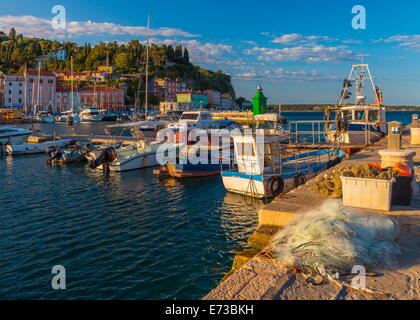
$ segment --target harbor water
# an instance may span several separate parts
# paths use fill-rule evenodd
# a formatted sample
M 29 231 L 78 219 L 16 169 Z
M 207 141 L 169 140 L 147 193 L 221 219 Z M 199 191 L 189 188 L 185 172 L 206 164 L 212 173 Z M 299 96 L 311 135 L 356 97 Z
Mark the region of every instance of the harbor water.
M 82 163 L 65 166 L 48 166 L 46 154 L 14 157 L 3 157 L 0 162 L 0 299 L 199 299 L 215 287 L 231 266 L 233 258 L 237 252 L 247 247 L 247 239 L 256 228 L 258 221 L 257 215 L 258 209 L 263 203 L 226 192 L 219 177 L 179 180 L 172 179 L 160 181 L 152 173 L 152 169 L 147 169 L 106 175 L 100 170 L 92 170 Z M 55 290 L 51 288 L 52 268 L 57 264 L 66 268 L 66 290 Z M 36 124 L 45 133 L 72 133 L 74 129 L 64 124 Z M 323 112 L 308 112 L 290 113 L 284 115 L 290 120 L 322 120 Z M 103 134 L 104 128 L 102 124 L 75 124 L 74 132 Z M 402 121 L 404 125 L 410 123 L 412 112 L 387 112 L 388 120 Z

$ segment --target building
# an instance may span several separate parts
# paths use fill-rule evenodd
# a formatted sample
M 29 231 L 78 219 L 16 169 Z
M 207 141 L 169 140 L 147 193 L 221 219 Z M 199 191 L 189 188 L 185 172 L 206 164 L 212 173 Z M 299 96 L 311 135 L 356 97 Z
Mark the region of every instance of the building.
M 168 101 L 162 101 L 159 106 L 159 110 L 161 113 L 165 113 L 170 111 L 174 111 L 181 110 L 180 105 L 178 102 Z
M 178 80 L 173 80 L 165 78 L 157 78 L 152 80 L 152 86 L 151 91 L 158 97 L 160 101 L 176 101 L 177 93 L 186 91 L 186 83 L 182 81 Z
M 98 72 L 105 72 L 109 74 L 111 74 L 115 73 L 116 69 L 116 67 L 115 66 L 107 65 L 102 65 L 104 66 L 99 66 L 98 68 Z
M 121 110 L 125 109 L 124 90 L 116 88 L 101 86 L 96 87 L 87 87 L 80 90 L 81 94 L 81 98 L 82 104 L 94 107 L 101 109 L 114 110 Z
M 221 96 L 220 103 L 220 107 L 223 109 L 230 109 L 232 106 L 232 97 L 228 94 L 224 94 Z
M 42 71 L 38 75 L 38 71 L 30 70 L 24 75 L 15 75 L 17 74 L 8 75 L 2 74 L 0 86 L 3 93 L 3 106 L 7 108 L 12 108 L 23 109 L 30 106 L 37 105 L 37 110 L 54 111 L 56 83 L 56 77 L 52 72 L 46 71 Z
M 253 104 L 252 103 L 250 100 L 246 100 L 242 102 L 242 109 L 247 110 L 252 109 Z
M 66 50 L 59 50 L 50 53 L 47 55 L 53 58 L 61 61 L 65 61 L 67 57 L 67 53 Z
M 221 93 L 218 91 L 210 89 L 209 89 L 205 91 L 207 95 L 208 99 L 208 104 L 215 108 L 219 108 L 221 105 Z
M 91 72 L 86 71 L 80 72 L 73 72 L 72 76 L 71 71 L 67 70 L 62 70 L 64 71 L 56 71 L 54 72 L 60 81 L 90 81 L 92 77 L 92 76 Z
M 184 92 L 180 92 L 176 94 L 177 102 L 179 103 L 179 107 L 183 110 L 197 110 L 202 109 L 208 106 L 208 98 L 206 94 L 204 93 L 191 91 L 188 91 Z
M 25 79 L 23 75 L 19 75 L 15 74 L 7 75 L 3 74 L 1 77 L 0 83 L 2 94 L 2 105 L 6 108 L 12 108 L 23 109 L 25 105 Z
M 63 112 L 69 110 L 71 110 L 72 106 L 72 89 L 70 85 L 57 84 L 56 90 L 56 94 L 55 107 L 56 112 Z M 76 110 L 80 105 L 81 97 L 81 93 L 77 87 L 73 87 L 73 97 L 74 101 L 73 106 Z
M 56 92 L 56 85 L 57 79 L 54 73 L 50 71 L 43 71 L 39 72 L 34 70 L 27 71 L 27 105 L 37 105 L 39 110 L 54 111 Z

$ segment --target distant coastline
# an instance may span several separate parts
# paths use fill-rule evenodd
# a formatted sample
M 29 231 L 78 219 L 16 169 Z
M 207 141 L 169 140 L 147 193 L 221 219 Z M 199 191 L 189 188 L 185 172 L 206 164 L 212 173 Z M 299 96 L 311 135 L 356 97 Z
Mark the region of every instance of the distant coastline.
M 268 109 L 274 112 L 278 112 L 279 110 L 282 112 L 322 112 L 328 107 L 334 106 L 333 104 L 327 105 L 326 104 L 320 105 L 315 105 L 290 104 L 286 105 L 281 105 L 281 108 L 277 105 L 268 105 Z M 388 111 L 420 111 L 420 106 L 383 106 Z

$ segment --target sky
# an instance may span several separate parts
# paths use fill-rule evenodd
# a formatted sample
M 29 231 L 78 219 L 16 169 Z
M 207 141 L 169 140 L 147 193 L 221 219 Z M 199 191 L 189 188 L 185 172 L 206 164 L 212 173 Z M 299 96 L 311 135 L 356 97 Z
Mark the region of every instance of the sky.
M 222 0 L 203 1 L 191 0 L 152 1 L 106 0 L 60 0 L 15 0 L 0 2 L 0 30 L 8 32 L 11 27 L 26 36 L 96 44 L 100 41 L 114 41 L 127 42 L 134 39 L 142 41 L 146 39 L 147 15 L 151 15 L 151 40 L 158 44 L 181 44 L 189 49 L 192 62 L 210 70 L 220 70 L 231 75 L 236 95 L 252 98 L 258 85 L 262 86 L 270 104 L 335 104 L 340 94 L 343 80 L 348 76 L 352 64 L 368 63 L 374 78 L 374 83 L 382 88 L 385 105 L 420 105 L 420 18 L 420 1 L 416 0 L 351 0 L 296 0 L 292 1 L 274 0 Z M 57 14 L 52 13 L 52 9 L 56 4 L 65 7 L 66 21 L 65 29 L 55 30 L 50 22 Z M 365 19 L 358 20 L 362 11 L 351 12 L 355 5 L 362 5 L 365 11 Z

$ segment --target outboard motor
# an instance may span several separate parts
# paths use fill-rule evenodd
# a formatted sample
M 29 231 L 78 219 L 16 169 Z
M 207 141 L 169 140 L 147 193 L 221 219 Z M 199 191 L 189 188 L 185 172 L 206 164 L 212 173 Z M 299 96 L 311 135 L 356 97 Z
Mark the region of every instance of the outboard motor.
M 90 168 L 94 169 L 100 166 L 100 165 L 104 165 L 104 169 L 105 167 L 109 167 L 109 164 L 115 160 L 117 156 L 117 155 L 114 148 L 112 147 L 110 147 L 106 149 L 102 151 L 102 152 L 95 160 L 90 163 Z

